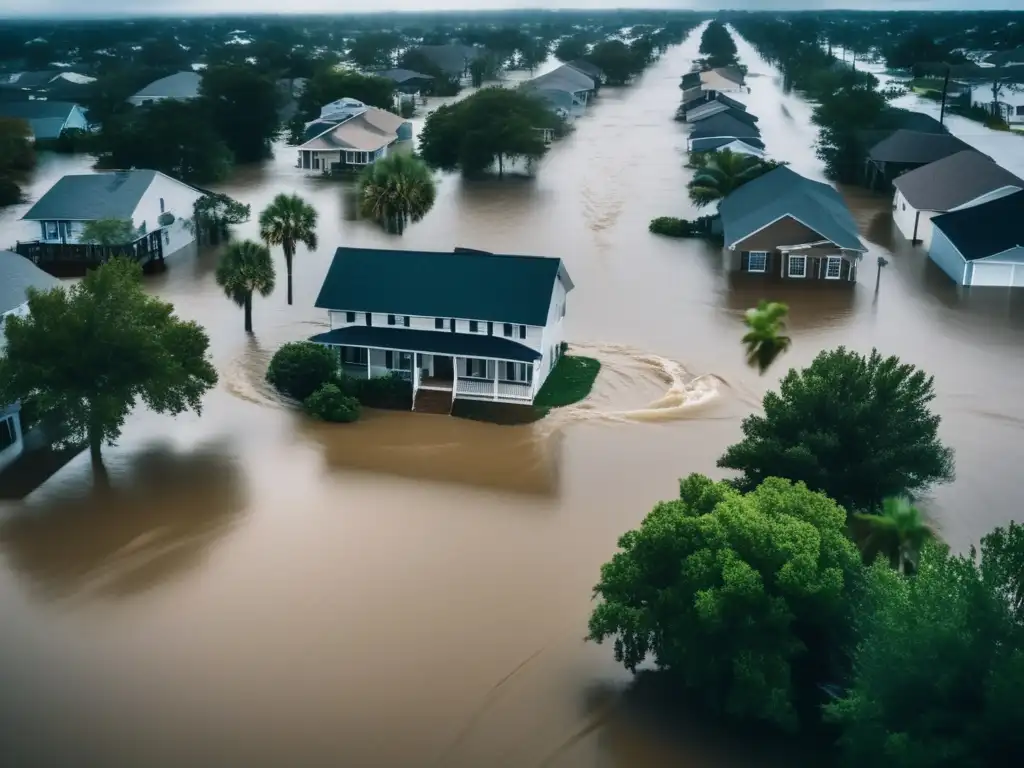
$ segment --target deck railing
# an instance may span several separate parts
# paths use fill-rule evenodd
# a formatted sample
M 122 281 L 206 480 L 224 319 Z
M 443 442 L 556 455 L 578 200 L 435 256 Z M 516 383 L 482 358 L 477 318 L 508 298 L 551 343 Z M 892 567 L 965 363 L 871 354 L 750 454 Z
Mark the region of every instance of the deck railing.
M 507 399 L 528 401 L 532 400 L 531 386 L 529 384 L 512 382 L 481 379 L 475 379 L 460 377 L 457 383 L 456 395 L 463 395 L 475 397 L 498 399 L 502 400 Z

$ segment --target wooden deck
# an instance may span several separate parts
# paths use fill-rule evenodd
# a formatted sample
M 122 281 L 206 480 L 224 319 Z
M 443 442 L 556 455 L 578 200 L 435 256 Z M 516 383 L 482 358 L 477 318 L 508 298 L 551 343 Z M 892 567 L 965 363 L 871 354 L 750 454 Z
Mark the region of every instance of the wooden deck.
M 49 274 L 59 277 L 83 276 L 89 269 L 97 267 L 114 258 L 124 257 L 139 263 L 146 269 L 162 268 L 164 264 L 163 240 L 160 229 L 145 235 L 133 242 L 122 245 L 110 246 L 87 244 L 50 243 L 39 241 L 17 242 L 14 251 L 27 258 Z

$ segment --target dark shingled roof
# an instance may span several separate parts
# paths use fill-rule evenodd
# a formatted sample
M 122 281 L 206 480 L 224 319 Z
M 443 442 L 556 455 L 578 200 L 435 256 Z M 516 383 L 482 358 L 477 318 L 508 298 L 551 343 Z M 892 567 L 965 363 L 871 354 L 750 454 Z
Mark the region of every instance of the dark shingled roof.
M 700 138 L 691 140 L 691 152 L 698 152 L 711 151 L 735 142 L 739 142 L 761 150 L 765 150 L 765 145 L 763 141 L 756 138 L 746 137 L 742 138 L 728 137 L 723 137 L 719 138 Z
M 1001 253 L 1016 247 L 1024 247 L 1024 230 L 1021 223 L 1024 219 L 1024 190 L 990 202 L 937 216 L 932 219 L 932 224 L 944 234 L 967 260 L 981 259 Z
M 736 109 L 731 107 L 728 107 L 705 117 L 698 116 L 691 120 L 696 126 L 716 116 L 721 115 L 726 115 L 732 118 L 748 124 L 753 125 L 757 123 L 759 118 L 742 110 Z
M 694 129 L 690 135 L 690 139 L 721 137 L 753 138 L 761 136 L 757 127 L 747 122 L 739 120 L 728 114 L 718 114 L 694 124 Z
M 0 102 L 0 117 L 16 118 L 26 120 L 30 120 L 50 118 L 60 118 L 67 119 L 76 104 L 67 102 L 36 99 L 20 101 Z
M 406 351 L 478 357 L 525 362 L 532 362 L 541 358 L 541 353 L 516 341 L 499 336 L 373 326 L 352 326 L 311 336 L 309 340 L 317 343 L 350 346 L 379 348 Z
M 897 131 L 871 148 L 869 154 L 872 159 L 878 162 L 924 165 L 971 148 L 968 144 L 956 137 L 949 134 L 940 134 L 902 129 Z
M 27 258 L 7 250 L 0 250 L 0 315 L 8 312 L 22 305 L 28 300 L 27 292 L 30 287 L 45 291 L 60 284 L 60 280 L 46 273 Z M 3 334 L 0 330 L 0 350 L 3 346 Z
M 584 59 L 576 59 L 568 64 L 595 80 L 603 80 L 605 76 L 604 70 Z
M 375 75 L 391 80 L 396 83 L 401 84 L 413 79 L 434 80 L 433 76 L 406 69 L 393 69 L 384 71 L 368 73 Z
M 987 156 L 973 150 L 966 150 L 915 169 L 896 178 L 894 184 L 912 206 L 917 210 L 947 211 L 972 201 L 983 195 L 1008 186 L 1024 189 L 1024 181 L 999 165 Z
M 572 285 L 561 259 L 555 258 L 494 254 L 468 251 L 432 252 L 353 248 L 337 248 L 315 305 L 326 309 L 490 321 L 538 326 L 546 325 L 555 280 L 561 278 L 568 291 Z
M 693 88 L 697 88 L 701 86 L 700 72 L 696 71 L 692 71 L 685 74 L 681 77 L 680 89 L 685 90 Z
M 151 170 L 130 170 L 64 176 L 45 193 L 22 218 L 29 220 L 68 220 L 89 221 L 109 218 L 129 219 L 158 172 Z

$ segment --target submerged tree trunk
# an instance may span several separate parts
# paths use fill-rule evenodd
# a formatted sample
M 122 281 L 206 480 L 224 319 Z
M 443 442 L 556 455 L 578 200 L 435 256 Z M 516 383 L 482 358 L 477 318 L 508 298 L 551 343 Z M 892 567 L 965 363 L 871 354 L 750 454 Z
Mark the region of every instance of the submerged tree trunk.
M 102 429 L 96 424 L 90 426 L 88 433 L 88 439 L 90 451 L 92 468 L 94 480 L 98 486 L 109 486 L 109 478 L 106 467 L 103 462 L 101 450 L 102 450 L 103 434 Z
M 252 320 L 252 293 L 246 295 L 244 303 L 244 315 L 245 331 L 251 333 L 253 329 Z
M 284 252 L 286 264 L 287 280 L 287 301 L 288 305 L 292 305 L 293 298 L 292 283 L 292 267 L 293 251 L 289 244 L 285 242 L 284 247 Z
M 503 178 L 503 155 L 499 153 L 498 157 L 499 173 L 499 178 Z

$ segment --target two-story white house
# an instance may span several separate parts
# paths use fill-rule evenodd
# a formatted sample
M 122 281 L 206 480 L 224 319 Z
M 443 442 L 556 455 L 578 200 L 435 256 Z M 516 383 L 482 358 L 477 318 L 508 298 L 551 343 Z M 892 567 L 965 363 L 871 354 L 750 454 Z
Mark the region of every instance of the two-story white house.
M 28 288 L 47 290 L 59 284 L 59 280 L 44 272 L 26 258 L 15 253 L 0 250 L 0 357 L 4 352 L 6 341 L 4 327 L 8 318 L 13 315 L 23 316 L 28 313 Z M 6 404 L 0 403 L 0 471 L 11 463 L 23 452 L 23 437 L 20 419 L 20 403 Z
M 530 405 L 561 354 L 567 294 L 574 286 L 560 258 L 502 255 L 460 248 L 450 252 L 426 252 L 342 247 L 337 250 L 315 305 L 328 311 L 330 330 L 314 336 L 309 340 L 337 349 L 340 368 L 349 375 L 372 377 L 395 373 L 413 382 L 413 409 L 422 392 L 440 392 L 455 398 Z
M 140 169 L 68 175 L 61 178 L 24 214 L 23 219 L 40 223 L 40 242 L 72 244 L 79 242 L 86 222 L 107 219 L 129 220 L 140 235 L 161 230 L 164 254 L 170 254 L 192 243 L 196 237 L 191 224 L 194 214 L 194 205 L 205 193 L 158 171 Z

